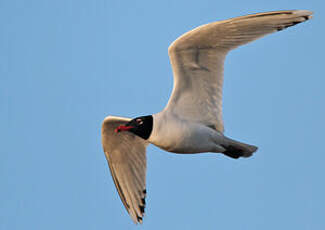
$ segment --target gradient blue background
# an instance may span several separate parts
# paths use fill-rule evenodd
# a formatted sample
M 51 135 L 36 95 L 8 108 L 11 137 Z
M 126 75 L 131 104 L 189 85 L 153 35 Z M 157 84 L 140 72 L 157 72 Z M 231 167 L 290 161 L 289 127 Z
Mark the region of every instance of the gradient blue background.
M 271 229 L 320 230 L 325 229 L 324 166 L 325 161 L 324 130 L 325 107 L 324 48 L 325 9 L 323 1 L 282 0 L 264 1 L 251 0 L 241 1 L 176 1 L 56 0 L 1 0 L 0 5 L 0 230 L 41 229 L 140 229 L 131 221 L 119 198 L 109 172 L 100 141 L 101 121 L 108 115 L 133 117 L 158 112 L 165 107 L 172 88 L 173 80 L 167 52 L 168 45 L 183 33 L 201 24 L 256 12 L 289 9 L 307 9 L 316 12 L 313 20 L 274 34 L 233 51 L 227 58 L 225 65 L 224 109 L 225 135 L 259 146 L 259 150 L 252 158 L 235 160 L 216 154 L 188 155 L 172 155 L 152 146 L 148 147 L 147 196 L 146 216 L 141 229 L 228 229 L 267 230 Z

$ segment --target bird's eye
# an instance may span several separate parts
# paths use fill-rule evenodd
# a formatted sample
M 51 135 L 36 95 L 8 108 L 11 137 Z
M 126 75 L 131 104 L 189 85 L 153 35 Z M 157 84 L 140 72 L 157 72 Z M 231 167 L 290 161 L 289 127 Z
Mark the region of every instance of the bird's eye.
M 140 119 L 137 119 L 136 122 L 140 125 L 144 124 L 142 123 L 144 122 Z

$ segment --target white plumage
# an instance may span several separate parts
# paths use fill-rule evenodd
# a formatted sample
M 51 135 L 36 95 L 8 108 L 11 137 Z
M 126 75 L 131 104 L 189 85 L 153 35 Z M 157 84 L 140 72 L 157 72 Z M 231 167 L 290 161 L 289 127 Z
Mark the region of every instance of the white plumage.
M 184 34 L 172 43 L 168 50 L 174 76 L 174 87 L 169 101 L 165 109 L 159 113 L 150 116 L 133 119 L 108 116 L 104 121 L 102 129 L 102 141 L 105 153 L 115 185 L 125 207 L 135 222 L 142 222 L 145 205 L 146 185 L 145 181 L 146 165 L 146 146 L 151 143 L 169 152 L 182 153 L 194 153 L 211 152 L 222 153 L 233 158 L 248 157 L 257 150 L 257 147 L 233 140 L 223 135 L 224 129 L 222 114 L 223 65 L 226 56 L 229 51 L 237 47 L 248 43 L 273 32 L 279 31 L 307 20 L 311 18 L 312 12 L 305 10 L 292 10 L 288 11 L 279 11 L 255 14 L 212 23 L 204 25 Z

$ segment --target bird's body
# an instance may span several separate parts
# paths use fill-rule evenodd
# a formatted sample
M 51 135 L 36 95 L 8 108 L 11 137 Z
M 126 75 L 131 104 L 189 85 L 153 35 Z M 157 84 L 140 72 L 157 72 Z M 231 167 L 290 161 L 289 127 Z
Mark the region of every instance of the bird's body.
M 183 35 L 173 42 L 168 50 L 174 76 L 174 87 L 168 103 L 164 110 L 156 114 L 133 119 L 109 116 L 105 118 L 102 128 L 102 141 L 104 150 L 116 188 L 125 207 L 135 222 L 142 222 L 145 207 L 146 185 L 145 179 L 146 169 L 146 146 L 151 143 L 169 152 L 184 154 L 210 152 L 221 153 L 232 158 L 249 157 L 257 150 L 256 146 L 245 144 L 225 136 L 222 114 L 223 63 L 228 52 L 237 47 L 248 43 L 269 34 L 303 22 L 311 18 L 312 12 L 303 10 L 269 12 L 249 15 L 203 25 Z
M 168 111 L 164 111 L 153 115 L 153 127 L 152 132 L 148 140 L 151 143 L 169 152 L 185 154 L 190 153 L 199 153 L 210 152 L 221 153 L 225 152 L 228 146 L 240 148 L 245 148 L 245 144 L 238 142 L 227 137 L 212 127 L 207 126 L 198 122 L 192 122 L 169 113 Z M 247 151 L 251 153 L 256 151 L 257 147 L 249 145 L 246 145 Z
M 169 152 L 180 153 L 192 153 L 215 152 L 223 152 L 224 148 L 219 144 L 224 144 L 224 140 L 223 135 L 214 129 L 196 122 L 191 122 L 164 111 L 153 115 L 153 128 L 152 133 L 148 140 L 151 143 Z

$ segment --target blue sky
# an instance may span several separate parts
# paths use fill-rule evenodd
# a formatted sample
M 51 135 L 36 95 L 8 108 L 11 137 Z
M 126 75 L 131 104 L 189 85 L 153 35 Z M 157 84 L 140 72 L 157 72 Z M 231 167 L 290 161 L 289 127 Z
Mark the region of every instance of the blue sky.
M 324 4 L 321 0 L 225 1 L 171 1 L 59 0 L 55 1 L 43 0 L 1 0 L 0 5 L 0 160 L 0 230 L 33 229 L 211 229 L 283 229 L 310 230 L 325 229 L 324 142 L 325 117 L 324 70 Z M 167 52 L 168 45 L 184 32 L 206 23 L 252 13 L 284 9 L 307 9 L 315 12 L 315 17 L 310 21 L 269 36 L 233 51 L 227 58 L 225 65 L 224 110 L 225 134 L 235 139 L 259 146 L 258 152 L 249 159 L 233 160 L 217 154 L 181 155 L 167 153 L 153 146 L 148 147 L 147 196 L 146 216 L 141 227 L 134 225 L 120 201 L 109 172 L 100 141 L 101 121 L 108 115 L 133 117 L 159 112 L 166 104 L 172 89 L 173 80 Z

